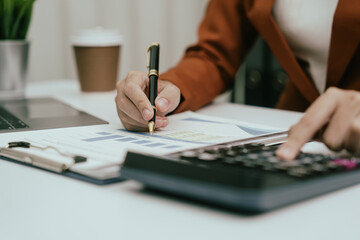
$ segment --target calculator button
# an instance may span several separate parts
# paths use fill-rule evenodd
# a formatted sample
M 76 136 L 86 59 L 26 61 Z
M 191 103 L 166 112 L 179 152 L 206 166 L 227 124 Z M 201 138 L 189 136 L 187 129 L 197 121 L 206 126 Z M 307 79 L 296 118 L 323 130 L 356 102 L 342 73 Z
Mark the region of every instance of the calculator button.
M 259 149 L 264 152 L 269 152 L 273 150 L 276 150 L 274 149 L 276 148 L 267 146 L 263 146 Z
M 341 165 L 339 165 L 335 163 L 330 161 L 331 162 L 327 162 L 326 165 L 326 167 L 330 170 L 335 171 L 342 170 L 346 169 Z
M 244 148 L 240 149 L 235 150 L 237 154 L 244 155 L 248 154 L 250 151 L 248 149 Z
M 238 151 L 245 148 L 243 145 L 234 145 L 236 146 L 231 146 L 231 149 L 235 151 Z
M 273 163 L 278 163 L 282 161 L 282 159 L 281 161 L 278 157 L 274 156 L 275 157 L 269 157 L 267 160 L 268 162 Z
M 248 143 L 250 144 L 245 144 L 244 147 L 248 149 L 259 149 L 263 147 L 265 145 L 261 143 Z
M 304 177 L 308 175 L 309 175 L 310 172 L 304 167 L 295 167 L 288 169 L 287 172 L 289 175 L 297 177 Z
M 247 155 L 247 158 L 250 160 L 255 160 L 259 158 L 259 155 L 257 154 L 251 153 Z
M 247 160 L 247 156 L 243 156 L 239 155 L 241 156 L 237 156 L 233 159 L 238 163 L 242 163 Z
M 324 165 L 317 163 L 315 163 L 310 166 L 310 167 L 313 171 L 318 172 L 326 172 L 327 170 L 327 169 Z
M 220 153 L 224 154 L 230 150 L 231 150 L 228 146 L 224 146 L 218 149 L 219 154 Z
M 294 161 L 283 161 L 279 162 L 276 166 L 277 169 L 282 170 L 287 170 L 287 169 L 300 166 L 300 163 L 298 161 L 292 160 Z
M 215 149 L 205 149 L 204 152 L 207 153 L 212 154 L 216 154 L 218 151 Z
M 183 151 L 185 152 L 181 152 L 180 156 L 184 158 L 195 158 L 197 157 L 199 153 L 196 151 Z
M 262 156 L 267 158 L 272 157 L 276 155 L 275 152 L 265 151 L 260 153 Z
M 214 161 L 219 159 L 218 155 L 216 154 L 212 154 L 205 152 L 201 153 L 197 156 L 197 159 L 204 161 Z
M 233 150 L 229 150 L 224 153 L 227 157 L 228 156 L 233 157 L 237 155 L 237 153 Z
M 313 159 L 310 157 L 305 157 L 301 159 L 300 160 L 301 164 L 308 165 L 313 163 Z
M 355 169 L 357 166 L 357 161 L 349 159 L 340 158 L 332 160 L 332 163 L 337 164 L 335 165 L 341 166 L 345 168 L 347 170 Z

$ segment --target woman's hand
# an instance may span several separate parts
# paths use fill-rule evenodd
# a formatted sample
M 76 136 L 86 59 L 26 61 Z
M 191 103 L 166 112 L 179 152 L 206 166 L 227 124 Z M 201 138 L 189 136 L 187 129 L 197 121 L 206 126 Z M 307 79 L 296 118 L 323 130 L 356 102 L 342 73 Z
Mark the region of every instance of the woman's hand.
M 315 137 L 319 137 L 322 142 L 331 150 L 338 151 L 345 149 L 352 153 L 360 153 L 360 92 L 349 90 L 343 90 L 331 87 L 313 103 L 305 113 L 301 120 L 290 129 L 288 138 L 286 143 L 282 144 L 277 151 L 277 156 L 285 160 L 290 160 L 295 158 L 304 144 L 309 140 Z
M 149 80 L 146 73 L 137 71 L 133 71 L 128 74 L 125 79 L 122 80 L 117 83 L 117 95 L 115 100 L 119 117 L 122 123 L 126 129 L 134 131 L 146 131 L 148 128 L 148 122 L 153 116 L 153 108 L 148 98 L 148 88 Z M 168 125 L 168 118 L 164 116 L 176 109 L 180 102 L 180 92 L 179 88 L 169 81 L 158 80 L 158 95 L 155 101 L 155 104 L 157 108 L 156 124 L 156 128 L 164 127 Z

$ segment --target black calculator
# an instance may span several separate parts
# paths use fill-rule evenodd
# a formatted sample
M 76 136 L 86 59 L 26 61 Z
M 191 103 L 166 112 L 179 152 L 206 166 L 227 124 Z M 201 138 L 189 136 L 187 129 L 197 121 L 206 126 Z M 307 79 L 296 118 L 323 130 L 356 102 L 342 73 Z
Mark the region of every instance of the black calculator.
M 146 155 L 134 152 L 128 152 L 121 170 L 122 177 L 136 180 L 151 188 L 181 196 L 194 199 L 232 209 L 249 212 L 262 212 L 274 209 L 312 197 L 352 185 L 360 182 L 360 173 L 359 169 L 360 159 L 355 157 L 341 157 L 301 152 L 294 161 L 284 161 L 277 158 L 275 152 L 278 146 L 269 146 L 259 143 L 242 144 L 230 143 L 178 152 L 165 156 Z

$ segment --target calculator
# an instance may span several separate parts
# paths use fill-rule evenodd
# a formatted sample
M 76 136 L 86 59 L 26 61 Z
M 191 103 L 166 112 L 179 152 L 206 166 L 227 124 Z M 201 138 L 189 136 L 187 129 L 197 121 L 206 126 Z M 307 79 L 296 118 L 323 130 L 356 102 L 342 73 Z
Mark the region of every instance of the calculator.
M 232 209 L 249 212 L 264 212 L 332 191 L 346 187 L 360 182 L 360 172 L 358 168 L 360 159 L 355 157 L 343 157 L 301 152 L 294 161 L 285 161 L 278 159 L 275 153 L 278 146 L 268 146 L 261 143 L 239 144 L 234 143 L 230 144 L 223 144 L 183 151 L 164 156 L 147 155 L 134 152 L 128 152 L 124 163 L 121 169 L 121 176 L 138 181 L 151 188 L 192 199 Z

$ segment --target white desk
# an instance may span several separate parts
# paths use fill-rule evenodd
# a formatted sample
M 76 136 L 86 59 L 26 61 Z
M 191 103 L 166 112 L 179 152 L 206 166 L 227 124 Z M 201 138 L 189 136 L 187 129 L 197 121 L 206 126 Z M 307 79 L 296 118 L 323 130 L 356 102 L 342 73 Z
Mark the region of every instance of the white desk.
M 23 239 L 141 239 L 259 239 L 360 239 L 359 220 L 360 185 L 351 187 L 257 216 L 247 216 L 170 197 L 142 191 L 142 185 L 131 181 L 105 186 L 98 186 L 24 166 L 0 160 L 0 240 Z M 108 121 L 118 121 L 114 102 L 115 92 L 90 94 L 81 94 L 75 81 L 64 81 L 29 85 L 29 96 L 50 95 L 60 99 L 74 106 L 89 112 Z M 198 112 L 205 114 L 215 115 L 277 126 L 291 125 L 299 119 L 300 114 L 231 104 L 222 104 L 206 107 Z

